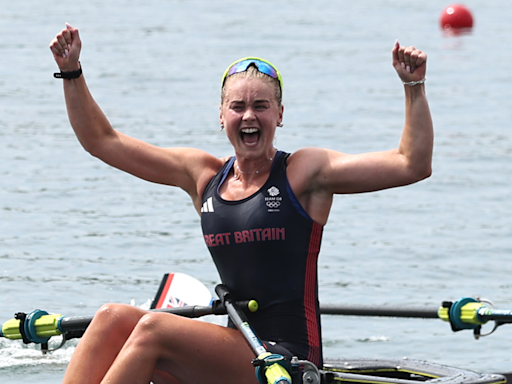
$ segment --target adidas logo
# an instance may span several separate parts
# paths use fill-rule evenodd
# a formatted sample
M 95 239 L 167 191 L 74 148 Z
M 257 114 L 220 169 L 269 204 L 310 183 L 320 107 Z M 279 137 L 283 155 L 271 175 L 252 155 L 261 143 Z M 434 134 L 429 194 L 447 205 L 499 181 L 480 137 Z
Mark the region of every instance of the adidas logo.
M 213 203 L 213 199 L 214 198 L 210 197 L 203 203 L 201 210 L 202 213 L 214 212 Z

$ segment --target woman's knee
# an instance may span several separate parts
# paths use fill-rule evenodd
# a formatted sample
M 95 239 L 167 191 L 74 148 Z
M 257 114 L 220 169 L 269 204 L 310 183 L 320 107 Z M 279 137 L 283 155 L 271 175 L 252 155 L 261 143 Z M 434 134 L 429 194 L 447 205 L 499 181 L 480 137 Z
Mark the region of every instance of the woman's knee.
M 176 319 L 175 318 L 177 317 L 169 314 L 161 313 L 150 312 L 142 316 L 138 322 L 137 326 L 137 330 L 144 333 L 153 333 L 158 330 L 166 329 L 167 332 L 172 329 Z
M 171 314 L 150 312 L 142 316 L 133 330 L 132 337 L 137 340 L 138 343 L 154 346 L 161 344 L 167 347 L 170 347 L 174 344 L 172 339 L 179 338 L 182 333 L 180 330 L 184 326 L 180 324 L 187 320 L 185 319 Z
M 121 304 L 104 304 L 97 312 L 94 317 L 92 325 L 96 327 L 102 327 L 110 331 L 131 332 L 145 312 L 138 308 L 132 306 Z

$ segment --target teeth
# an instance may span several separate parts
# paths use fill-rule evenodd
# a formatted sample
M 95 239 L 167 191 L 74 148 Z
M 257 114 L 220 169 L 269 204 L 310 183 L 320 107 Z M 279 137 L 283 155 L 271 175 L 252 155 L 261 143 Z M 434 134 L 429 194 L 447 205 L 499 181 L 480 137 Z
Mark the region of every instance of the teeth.
M 255 128 L 245 128 L 241 130 L 242 133 L 246 133 L 249 134 L 253 133 L 257 133 L 259 130 Z

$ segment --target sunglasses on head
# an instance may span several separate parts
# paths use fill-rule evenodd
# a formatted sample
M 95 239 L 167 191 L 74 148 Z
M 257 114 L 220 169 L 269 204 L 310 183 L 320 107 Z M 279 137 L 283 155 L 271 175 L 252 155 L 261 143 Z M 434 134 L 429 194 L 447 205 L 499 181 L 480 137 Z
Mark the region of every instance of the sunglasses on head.
M 273 78 L 278 80 L 281 90 L 283 89 L 282 79 L 280 74 L 276 67 L 275 67 L 269 62 L 263 59 L 254 57 L 247 57 L 239 60 L 231 64 L 226 70 L 223 75 L 222 82 L 222 87 L 228 77 L 236 73 L 244 72 L 248 69 L 251 64 L 255 65 L 259 72 L 263 73 Z

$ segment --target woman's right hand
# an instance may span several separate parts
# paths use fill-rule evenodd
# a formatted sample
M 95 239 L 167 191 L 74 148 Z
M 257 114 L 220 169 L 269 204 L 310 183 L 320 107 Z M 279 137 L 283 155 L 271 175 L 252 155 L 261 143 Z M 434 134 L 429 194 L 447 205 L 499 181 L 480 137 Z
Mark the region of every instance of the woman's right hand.
M 392 63 L 401 80 L 405 82 L 418 81 L 424 79 L 426 75 L 426 70 L 427 54 L 412 46 L 406 47 L 400 45 L 397 40 L 392 50 Z
M 81 48 L 81 41 L 79 35 L 78 29 L 71 26 L 70 24 L 66 23 L 66 27 L 59 33 L 56 36 L 50 43 L 49 47 L 59 68 L 63 72 L 69 72 L 78 70 L 80 68 L 79 59 Z

